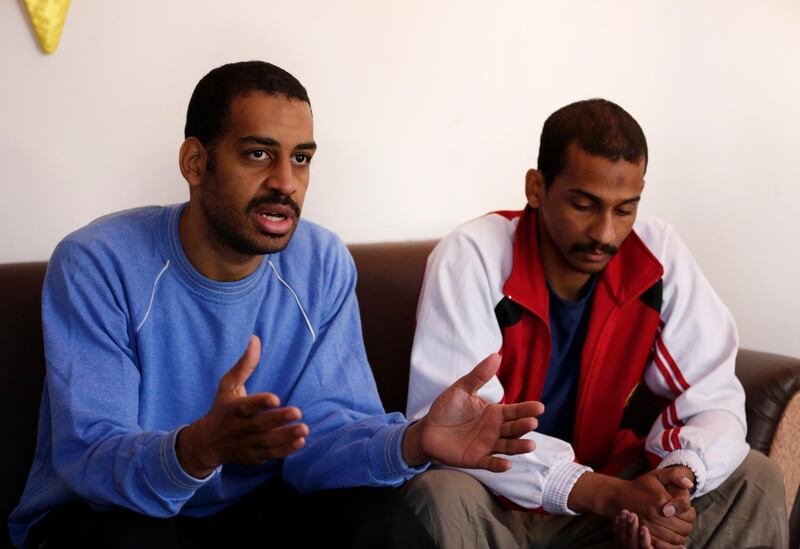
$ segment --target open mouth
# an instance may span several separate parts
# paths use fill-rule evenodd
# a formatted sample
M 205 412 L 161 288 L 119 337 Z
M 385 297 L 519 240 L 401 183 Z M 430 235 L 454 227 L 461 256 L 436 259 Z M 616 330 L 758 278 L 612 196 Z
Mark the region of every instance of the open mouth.
M 278 222 L 282 221 L 286 219 L 286 216 L 281 214 L 273 213 L 262 213 L 261 216 L 267 220 L 273 222 Z
M 291 231 L 294 221 L 294 213 L 291 207 L 280 204 L 267 204 L 259 207 L 251 212 L 256 224 L 262 233 L 272 236 L 282 236 Z

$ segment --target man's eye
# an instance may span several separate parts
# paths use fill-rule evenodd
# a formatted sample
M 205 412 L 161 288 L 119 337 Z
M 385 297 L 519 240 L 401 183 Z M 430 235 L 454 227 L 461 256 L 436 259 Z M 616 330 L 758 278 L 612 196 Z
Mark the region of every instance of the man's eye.
M 311 160 L 311 158 L 308 154 L 300 153 L 302 154 L 297 154 L 293 156 L 293 160 L 295 164 L 301 166 L 309 164 Z
M 573 202 L 572 205 L 574 209 L 578 211 L 585 212 L 589 211 L 591 208 L 591 206 L 577 203 Z
M 266 151 L 262 150 L 252 150 L 254 151 L 250 151 L 246 154 L 251 158 L 257 160 L 261 160 L 266 159 L 267 155 Z
M 616 215 L 620 216 L 621 217 L 629 216 L 633 214 L 633 211 L 629 210 L 619 209 L 616 210 Z

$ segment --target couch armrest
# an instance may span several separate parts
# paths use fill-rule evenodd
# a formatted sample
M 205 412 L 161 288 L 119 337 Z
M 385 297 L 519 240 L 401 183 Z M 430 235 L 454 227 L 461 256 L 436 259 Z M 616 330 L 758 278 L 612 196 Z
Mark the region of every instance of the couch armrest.
M 800 389 L 800 359 L 750 350 L 741 349 L 737 355 L 736 372 L 744 387 L 746 395 L 746 406 L 748 429 L 748 441 L 751 447 L 769 455 L 776 430 L 791 399 Z
M 749 350 L 740 350 L 737 359 L 736 372 L 744 387 L 746 394 L 746 409 L 748 428 L 748 441 L 753 448 L 769 456 L 774 460 L 782 473 L 787 491 L 787 508 L 790 514 L 790 547 L 800 547 L 800 500 L 797 496 L 800 483 L 800 462 L 796 459 L 800 452 L 800 369 L 800 359 Z

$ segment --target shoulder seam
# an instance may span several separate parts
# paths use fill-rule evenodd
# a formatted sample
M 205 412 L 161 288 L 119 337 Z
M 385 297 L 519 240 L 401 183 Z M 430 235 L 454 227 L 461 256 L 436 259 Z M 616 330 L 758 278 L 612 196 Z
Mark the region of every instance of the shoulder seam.
M 268 260 L 268 264 L 279 281 L 290 291 L 294 298 L 306 323 L 308 329 L 312 337 L 312 341 L 316 341 L 316 335 L 308 316 L 297 294 L 294 290 L 280 275 L 271 260 Z
M 156 290 L 159 280 L 169 267 L 170 263 L 168 258 L 161 270 L 156 277 L 153 286 L 148 306 L 144 316 L 141 321 L 138 325 L 136 329 L 137 335 L 149 317 L 153 304 Z

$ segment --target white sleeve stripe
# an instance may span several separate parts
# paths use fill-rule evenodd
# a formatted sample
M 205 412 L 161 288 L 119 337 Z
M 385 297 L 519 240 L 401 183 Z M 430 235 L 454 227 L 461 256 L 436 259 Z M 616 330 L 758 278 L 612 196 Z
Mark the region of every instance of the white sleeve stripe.
M 304 319 L 313 341 L 316 341 L 316 334 L 303 306 L 298 296 L 294 290 L 280 275 L 277 271 L 273 263 L 269 259 L 268 264 L 277 278 L 292 294 L 297 304 Z
M 138 333 L 148 318 L 151 311 L 157 286 L 160 279 L 164 273 L 170 265 L 170 261 L 168 259 L 156 277 L 154 281 L 149 302 L 148 307 L 146 311 L 144 316 L 138 325 L 136 329 L 136 333 Z

